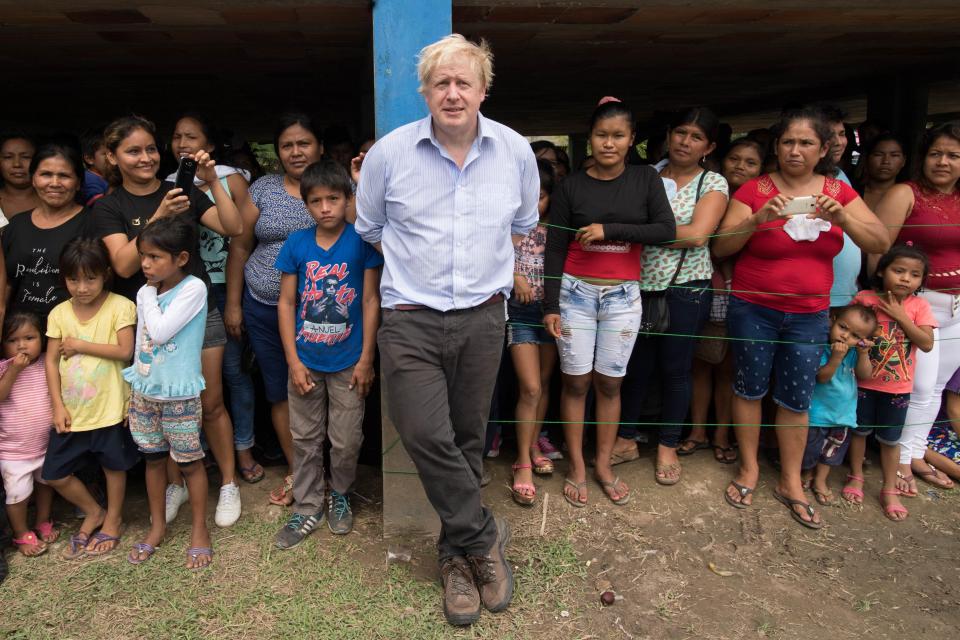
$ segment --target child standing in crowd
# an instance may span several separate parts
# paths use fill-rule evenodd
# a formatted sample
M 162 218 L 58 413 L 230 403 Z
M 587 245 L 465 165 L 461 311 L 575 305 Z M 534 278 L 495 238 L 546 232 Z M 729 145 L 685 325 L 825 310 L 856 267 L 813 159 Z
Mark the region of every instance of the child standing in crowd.
M 519 390 L 515 415 L 517 423 L 517 460 L 513 466 L 514 482 L 511 490 L 514 501 L 522 505 L 532 505 L 536 498 L 536 489 L 532 482 L 531 470 L 538 474 L 551 474 L 554 469 L 552 461 L 539 449 L 537 441 L 538 429 L 546 414 L 549 398 L 549 387 L 557 356 L 555 341 L 542 326 L 543 270 L 547 230 L 545 223 L 555 176 L 551 163 L 540 158 L 537 162 L 540 179 L 540 197 L 538 203 L 540 222 L 528 235 L 515 244 L 514 290 L 508 304 L 509 322 L 507 329 L 507 342 L 518 380 Z
M 841 495 L 848 501 L 860 505 L 863 500 L 863 463 L 867 436 L 874 431 L 881 448 L 881 464 L 883 479 L 880 501 L 885 515 L 892 521 L 903 521 L 909 514 L 897 496 L 916 497 L 905 490 L 912 478 L 910 463 L 898 466 L 900 451 L 898 443 L 906 417 L 913 386 L 917 348 L 928 353 L 934 346 L 934 329 L 938 323 L 927 300 L 915 295 L 925 282 L 929 269 L 927 255 L 911 245 L 901 244 L 895 246 L 879 259 L 873 279 L 874 290 L 860 291 L 854 300 L 875 310 L 879 321 L 879 331 L 869 352 L 870 375 L 861 380 L 857 414 L 859 427 L 852 435 L 850 446 L 851 471 Z M 897 486 L 898 477 L 902 479 L 902 486 Z
M 13 541 L 23 555 L 30 557 L 41 555 L 58 536 L 51 518 L 53 490 L 41 481 L 40 477 L 48 442 L 52 419 L 44 366 L 41 320 L 32 313 L 15 312 L 7 316 L 3 326 L 3 361 L 0 361 L 0 470 L 6 495 L 6 511 L 14 536 Z M 27 526 L 27 509 L 30 496 L 35 494 L 36 508 L 36 532 Z
M 945 386 L 940 415 L 938 421 L 934 424 L 928 437 L 928 449 L 925 455 L 925 461 L 955 480 L 960 480 L 960 369 L 958 369 Z
M 124 297 L 110 292 L 111 269 L 108 250 L 100 239 L 75 239 L 65 247 L 60 257 L 60 273 L 72 298 L 54 307 L 48 318 L 46 372 L 52 405 L 54 427 L 43 468 L 43 479 L 86 515 L 78 531 L 62 554 L 68 559 L 102 555 L 114 550 L 119 544 L 127 471 L 139 461 L 139 454 L 124 422 L 130 387 L 123 378 L 122 369 L 132 356 L 137 319 L 135 305 Z M 90 455 L 96 458 L 106 477 L 107 509 L 103 509 L 75 474 Z
M 144 540 L 135 544 L 127 559 L 134 565 L 150 559 L 165 536 L 166 457 L 171 457 L 179 466 L 186 480 L 193 519 L 190 546 L 187 550 L 187 568 L 196 570 L 210 565 L 213 554 L 206 522 L 207 478 L 202 462 L 204 455 L 200 441 L 201 404 L 200 393 L 205 386 L 201 371 L 201 353 L 207 314 L 207 287 L 198 277 L 189 275 L 194 267 L 196 240 L 195 225 L 176 216 L 159 219 L 147 225 L 136 239 L 143 272 L 147 282 L 137 293 L 137 326 L 134 364 L 122 372 L 132 388 L 129 413 L 129 431 L 146 459 L 146 479 L 151 527 Z
M 833 498 L 827 484 L 830 469 L 842 462 L 848 430 L 857 426 L 857 379 L 865 379 L 870 373 L 867 352 L 870 338 L 877 327 L 877 317 L 873 310 L 863 305 L 853 304 L 835 310 L 832 314 L 828 345 L 823 349 L 810 408 L 808 436 L 802 466 L 804 481 L 811 480 L 811 488 L 818 503 L 824 506 L 832 504 Z M 798 522 L 805 523 L 792 508 L 791 512 Z
M 384 259 L 372 246 L 364 242 L 345 218 L 352 196 L 351 178 L 342 166 L 328 160 L 310 165 L 301 176 L 300 189 L 305 205 L 316 225 L 290 234 L 274 263 L 281 275 L 278 309 L 280 334 L 289 371 L 288 389 L 290 424 L 293 441 L 293 513 L 286 525 L 275 535 L 276 546 L 285 550 L 298 544 L 323 522 L 326 481 L 323 461 L 325 441 L 330 441 L 330 490 L 326 497 L 328 528 L 335 534 L 347 534 L 352 530 L 353 518 L 349 497 L 356 475 L 358 456 L 363 437 L 364 400 L 373 383 L 376 336 L 379 323 L 379 269 Z

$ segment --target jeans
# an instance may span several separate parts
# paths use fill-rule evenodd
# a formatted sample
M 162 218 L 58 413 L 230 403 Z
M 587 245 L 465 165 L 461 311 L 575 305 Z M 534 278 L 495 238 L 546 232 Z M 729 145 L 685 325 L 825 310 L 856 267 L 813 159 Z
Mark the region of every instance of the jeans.
M 606 376 L 618 378 L 623 377 L 639 329 L 642 309 L 638 282 L 630 282 L 609 286 L 591 284 L 565 274 L 562 279 L 560 295 L 561 337 L 557 342 L 561 371 L 568 375 L 583 375 L 594 371 Z
M 631 355 L 621 393 L 621 419 L 624 424 L 638 421 L 650 379 L 657 367 L 663 379 L 661 423 L 659 430 L 659 444 L 672 448 L 678 448 L 683 427 L 689 412 L 692 393 L 692 364 L 697 338 L 708 318 L 713 296 L 709 279 L 684 283 L 683 287 L 670 288 L 665 295 L 670 316 L 668 333 L 681 335 L 639 337 Z M 619 437 L 633 439 L 637 432 L 637 425 L 623 424 L 619 430 Z
M 255 388 L 250 375 L 244 371 L 242 366 L 244 345 L 243 340 L 238 341 L 228 334 L 224 351 L 222 369 L 223 381 L 228 393 L 230 413 L 234 429 L 235 450 L 240 451 L 252 448 L 254 443 Z M 214 283 L 211 287 L 218 309 L 223 313 L 226 299 L 226 285 Z

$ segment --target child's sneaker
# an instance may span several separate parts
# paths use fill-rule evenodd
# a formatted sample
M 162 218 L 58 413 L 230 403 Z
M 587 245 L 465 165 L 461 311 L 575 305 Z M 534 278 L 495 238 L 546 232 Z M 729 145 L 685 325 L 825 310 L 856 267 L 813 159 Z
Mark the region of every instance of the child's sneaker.
M 239 518 L 241 514 L 241 501 L 239 487 L 234 482 L 221 486 L 217 505 L 215 513 L 215 522 L 217 526 L 223 528 L 232 526 Z
M 170 524 L 176 517 L 181 506 L 189 501 L 189 494 L 185 485 L 175 484 L 168 484 L 165 496 L 165 519 L 167 524 Z
M 353 516 L 348 496 L 341 494 L 332 489 L 328 497 L 328 526 L 331 532 L 338 535 L 344 535 L 350 533 L 353 527 Z
M 297 513 L 293 513 L 286 524 L 275 536 L 275 543 L 278 548 L 283 549 L 289 549 L 294 547 L 301 542 L 323 522 L 324 514 L 322 510 L 315 515 L 308 515 Z
M 561 451 L 555 448 L 545 433 L 542 431 L 537 441 L 537 445 L 542 455 L 551 460 L 562 460 L 564 457 Z

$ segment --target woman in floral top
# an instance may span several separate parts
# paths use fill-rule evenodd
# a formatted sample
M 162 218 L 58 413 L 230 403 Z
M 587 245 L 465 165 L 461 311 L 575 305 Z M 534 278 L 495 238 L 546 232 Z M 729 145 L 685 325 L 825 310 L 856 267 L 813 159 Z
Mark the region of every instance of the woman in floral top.
M 668 159 L 659 167 L 676 220 L 676 241 L 660 246 L 646 246 L 642 253 L 641 288 L 642 292 L 665 292 L 670 315 L 670 324 L 664 336 L 640 336 L 634 347 L 624 383 L 622 418 L 624 423 L 638 422 L 649 379 L 658 366 L 663 382 L 662 409 L 655 477 L 658 484 L 673 485 L 679 481 L 681 470 L 677 453 L 684 421 L 690 408 L 692 381 L 692 363 L 697 337 L 707 320 L 712 298 L 711 281 L 713 270 L 709 247 L 709 236 L 713 234 L 726 208 L 728 196 L 727 182 L 721 175 L 704 169 L 703 161 L 715 148 L 720 121 L 708 108 L 694 108 L 687 112 L 673 124 L 668 136 Z M 614 452 L 635 452 L 634 438 L 636 427 L 622 427 Z

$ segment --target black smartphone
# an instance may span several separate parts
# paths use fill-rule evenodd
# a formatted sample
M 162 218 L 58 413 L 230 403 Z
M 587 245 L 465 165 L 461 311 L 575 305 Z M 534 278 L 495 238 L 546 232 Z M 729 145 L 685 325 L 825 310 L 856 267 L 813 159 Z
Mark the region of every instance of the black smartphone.
M 175 187 L 182 189 L 181 195 L 185 195 L 189 196 L 194 185 L 194 180 L 197 168 L 197 161 L 187 156 L 185 156 L 180 159 L 175 181 Z

